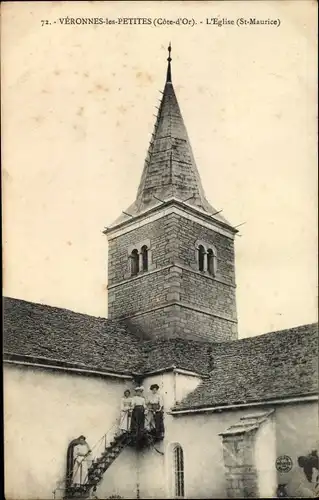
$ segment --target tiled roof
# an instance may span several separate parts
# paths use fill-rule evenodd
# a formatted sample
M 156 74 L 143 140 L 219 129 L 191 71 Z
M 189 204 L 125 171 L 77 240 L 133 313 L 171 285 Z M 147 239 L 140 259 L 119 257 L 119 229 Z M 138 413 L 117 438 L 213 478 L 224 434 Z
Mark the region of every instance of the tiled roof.
M 128 219 L 127 213 L 132 216 L 136 216 L 170 199 L 183 201 L 187 200 L 186 204 L 205 212 L 210 215 L 214 214 L 214 219 L 229 226 L 227 220 L 214 208 L 207 201 L 193 154 L 190 142 L 174 89 L 172 81 L 166 81 L 146 159 L 136 199 L 125 211 L 109 228 L 115 227 Z
M 255 337 L 238 340 L 233 342 L 214 344 L 212 351 L 213 367 L 209 377 L 205 380 L 179 404 L 175 406 L 175 410 L 184 409 L 192 409 L 255 402 L 274 399 L 318 394 L 318 324 L 309 324 L 281 331 L 265 334 Z
M 205 342 L 176 338 L 171 339 L 163 339 L 147 341 L 143 343 L 143 371 L 146 373 L 174 366 L 177 368 L 195 372 L 204 375 L 209 374 L 211 363 L 211 354 L 213 347 L 211 342 Z
M 12 298 L 4 298 L 4 354 L 6 358 L 16 355 L 49 360 L 53 360 L 97 370 L 112 371 L 119 373 L 130 373 L 135 367 L 139 351 L 139 341 L 128 329 L 125 325 L 119 322 L 78 313 L 63 309 Z
M 132 332 L 126 323 L 82 314 L 63 309 L 12 298 L 4 298 L 4 359 L 17 358 L 26 358 L 32 361 L 46 360 L 47 364 L 61 363 L 67 367 L 79 367 L 84 369 L 127 374 L 146 374 L 153 371 L 177 368 L 195 372 L 204 376 L 201 384 L 181 402 L 176 406 L 176 410 L 182 409 L 201 408 L 245 403 L 304 395 L 318 394 L 318 335 L 317 324 L 312 324 L 226 343 L 214 343 L 180 339 L 141 340 L 138 331 Z
M 44 359 L 62 362 L 69 365 L 109 371 L 133 373 L 146 373 L 175 366 L 187 370 L 205 374 L 209 371 L 209 354 L 212 348 L 211 343 L 177 339 L 148 340 L 140 342 L 143 338 L 136 329 L 132 329 L 129 323 L 91 316 L 56 307 L 5 297 L 4 302 L 4 354 L 21 358 L 25 356 L 38 360 Z M 202 359 L 199 368 L 197 359 Z

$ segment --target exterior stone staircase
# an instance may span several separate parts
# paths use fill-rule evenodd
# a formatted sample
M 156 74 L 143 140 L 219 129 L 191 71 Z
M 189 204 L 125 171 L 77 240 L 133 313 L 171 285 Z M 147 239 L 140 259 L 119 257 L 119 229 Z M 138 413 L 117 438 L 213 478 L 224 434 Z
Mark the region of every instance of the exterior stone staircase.
M 70 487 L 65 496 L 65 500 L 71 499 L 83 499 L 89 497 L 91 489 L 95 486 L 97 486 L 102 479 L 105 472 L 119 455 L 122 451 L 130 442 L 130 436 L 125 434 L 118 437 L 114 437 L 105 450 L 91 465 L 88 472 L 88 480 L 86 484 L 78 487 Z
M 126 433 L 119 436 L 113 437 L 113 439 L 105 448 L 101 455 L 93 461 L 88 471 L 87 482 L 83 485 L 75 487 L 76 486 L 70 486 L 65 493 L 63 500 L 86 499 L 90 497 L 91 490 L 101 482 L 104 474 L 115 460 L 120 454 L 126 446 L 135 447 L 137 450 L 154 445 L 157 441 L 161 441 L 163 437 L 156 437 L 153 431 L 145 431 L 138 437 L 130 433 Z

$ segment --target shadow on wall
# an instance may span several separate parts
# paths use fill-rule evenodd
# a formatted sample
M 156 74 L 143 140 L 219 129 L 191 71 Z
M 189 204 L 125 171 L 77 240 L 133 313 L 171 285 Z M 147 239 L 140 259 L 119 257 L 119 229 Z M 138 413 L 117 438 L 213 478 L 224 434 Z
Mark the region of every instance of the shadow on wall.
M 319 459 L 317 450 L 313 450 L 307 455 L 298 457 L 298 465 L 302 468 L 306 478 L 309 483 L 315 483 L 317 488 L 319 481 L 319 473 L 318 475 L 319 467 Z M 316 473 L 314 478 L 314 472 Z M 316 472 L 315 472 L 317 470 L 317 474 Z
M 152 340 L 152 336 L 147 332 L 140 327 L 135 324 L 128 318 L 125 319 L 121 321 L 125 324 L 130 331 L 140 340 Z

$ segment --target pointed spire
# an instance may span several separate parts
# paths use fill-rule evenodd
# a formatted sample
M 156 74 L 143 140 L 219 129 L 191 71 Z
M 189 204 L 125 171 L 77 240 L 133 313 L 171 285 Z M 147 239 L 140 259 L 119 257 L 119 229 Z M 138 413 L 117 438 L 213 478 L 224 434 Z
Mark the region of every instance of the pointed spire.
M 179 201 L 205 212 L 221 222 L 228 224 L 222 215 L 213 207 L 209 203 L 206 198 L 183 119 L 172 83 L 171 70 L 171 42 L 168 47 L 168 63 L 166 80 L 162 97 L 147 154 L 135 202 L 126 211 L 135 216 L 159 204 L 157 200 L 165 201 L 171 199 Z
M 167 71 L 166 82 L 167 83 L 172 83 L 171 68 L 171 60 L 172 62 L 171 53 L 171 43 L 170 41 L 168 48 L 168 53 L 169 55 L 167 59 L 168 63 Z

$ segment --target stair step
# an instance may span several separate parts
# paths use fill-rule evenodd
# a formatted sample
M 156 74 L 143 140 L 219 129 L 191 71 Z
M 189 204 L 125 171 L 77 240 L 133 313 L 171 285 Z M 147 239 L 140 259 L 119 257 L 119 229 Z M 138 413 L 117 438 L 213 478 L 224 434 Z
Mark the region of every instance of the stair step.
M 121 446 L 117 445 L 113 447 L 107 447 L 102 454 L 108 453 L 114 451 L 118 451 L 122 449 L 123 449 L 124 446 Z
M 109 454 L 105 455 L 102 457 L 100 462 L 104 462 L 106 460 L 110 458 L 113 458 L 113 455 L 112 454 Z
M 115 437 L 113 441 L 107 446 L 101 456 L 94 461 L 91 465 L 88 470 L 88 478 L 89 480 L 86 486 L 84 493 L 88 493 L 91 488 L 99 483 L 102 479 L 104 473 L 105 473 L 112 463 L 119 455 L 124 448 L 129 442 L 128 436 L 122 436 Z

